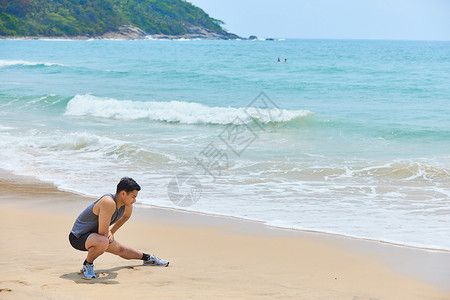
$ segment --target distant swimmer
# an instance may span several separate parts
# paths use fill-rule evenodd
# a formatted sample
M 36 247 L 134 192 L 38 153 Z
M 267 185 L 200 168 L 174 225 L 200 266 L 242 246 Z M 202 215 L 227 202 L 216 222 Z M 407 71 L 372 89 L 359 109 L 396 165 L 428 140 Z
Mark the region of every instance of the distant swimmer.
M 287 62 L 287 59 L 284 59 L 283 62 Z
M 281 61 L 279 56 L 278 58 L 278 62 L 280 62 Z

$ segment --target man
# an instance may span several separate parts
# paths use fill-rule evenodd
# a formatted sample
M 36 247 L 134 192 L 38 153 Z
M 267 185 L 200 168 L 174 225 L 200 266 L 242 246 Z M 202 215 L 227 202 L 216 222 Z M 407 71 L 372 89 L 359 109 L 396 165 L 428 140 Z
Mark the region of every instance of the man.
M 87 251 L 87 256 L 85 260 L 81 271 L 86 279 L 96 278 L 93 264 L 94 260 L 105 252 L 108 252 L 119 256 L 125 259 L 142 259 L 145 266 L 162 266 L 167 267 L 169 262 L 148 254 L 130 248 L 121 244 L 114 239 L 114 233 L 130 218 L 137 195 L 141 188 L 133 178 L 123 177 L 117 185 L 116 194 L 106 194 L 90 205 L 78 216 L 70 233 L 69 238 L 70 244 L 76 249 L 82 251 Z

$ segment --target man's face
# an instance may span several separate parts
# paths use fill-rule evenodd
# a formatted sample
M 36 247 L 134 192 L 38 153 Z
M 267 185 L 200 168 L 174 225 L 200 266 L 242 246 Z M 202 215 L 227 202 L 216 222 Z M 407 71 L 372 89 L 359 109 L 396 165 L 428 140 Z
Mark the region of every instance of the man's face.
M 135 203 L 137 198 L 138 192 L 139 191 L 135 190 L 128 193 L 127 194 L 124 190 L 124 201 L 125 205 L 131 205 Z

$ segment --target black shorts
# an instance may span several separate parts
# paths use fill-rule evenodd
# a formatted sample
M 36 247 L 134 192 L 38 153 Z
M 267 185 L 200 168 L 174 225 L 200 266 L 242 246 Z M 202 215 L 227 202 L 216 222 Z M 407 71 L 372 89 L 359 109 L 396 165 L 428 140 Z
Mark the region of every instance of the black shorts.
M 70 244 L 76 249 L 82 251 L 88 251 L 85 246 L 86 241 L 89 235 L 94 232 L 89 232 L 84 234 L 77 238 L 72 232 L 70 232 L 69 237 Z

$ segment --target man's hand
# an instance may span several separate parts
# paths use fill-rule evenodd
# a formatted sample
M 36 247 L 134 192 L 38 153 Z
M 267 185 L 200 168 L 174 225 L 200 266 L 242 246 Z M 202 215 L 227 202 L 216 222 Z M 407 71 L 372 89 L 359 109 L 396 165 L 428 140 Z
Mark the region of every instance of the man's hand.
M 111 244 L 114 240 L 114 235 L 110 230 L 108 234 L 109 243 Z

